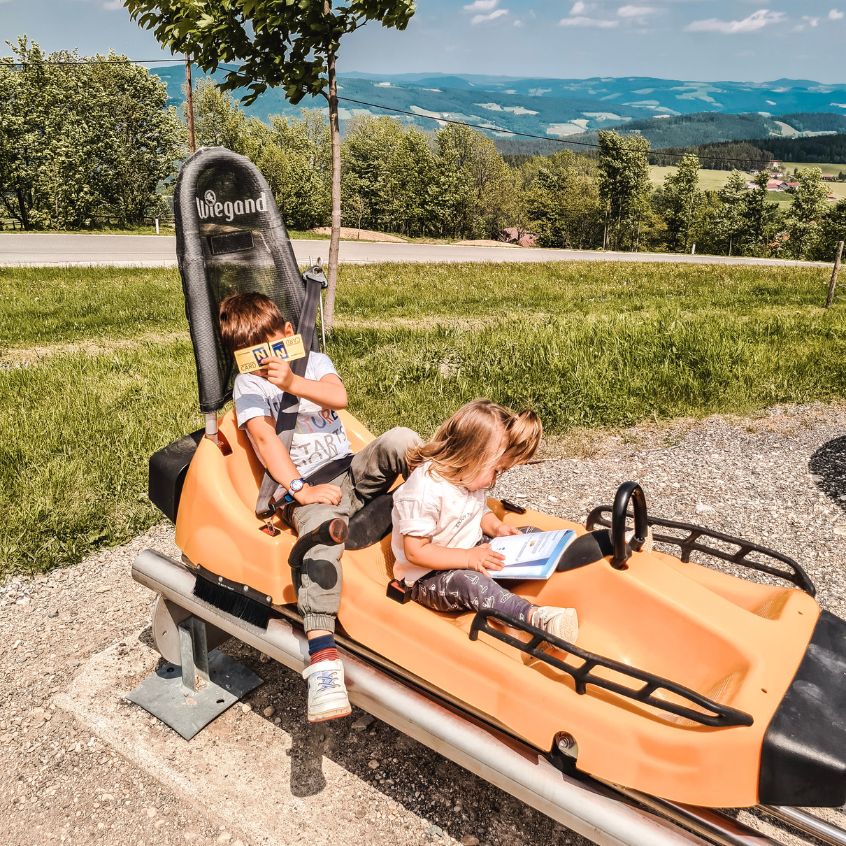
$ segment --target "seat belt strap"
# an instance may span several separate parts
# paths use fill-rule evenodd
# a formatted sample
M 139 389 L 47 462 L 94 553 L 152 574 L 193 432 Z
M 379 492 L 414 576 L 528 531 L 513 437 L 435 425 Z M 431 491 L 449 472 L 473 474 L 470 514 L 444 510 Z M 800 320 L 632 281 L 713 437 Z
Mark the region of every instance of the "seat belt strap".
M 305 356 L 290 364 L 292 372 L 301 377 L 305 374 L 315 330 L 316 315 L 322 291 L 328 285 L 321 266 L 312 266 L 303 276 L 306 292 L 296 332 L 302 336 Z M 285 448 L 290 451 L 300 403 L 299 397 L 283 392 L 275 426 L 276 433 Z M 266 470 L 260 486 L 255 512 L 262 519 L 269 519 L 275 511 L 274 497 L 280 486 Z

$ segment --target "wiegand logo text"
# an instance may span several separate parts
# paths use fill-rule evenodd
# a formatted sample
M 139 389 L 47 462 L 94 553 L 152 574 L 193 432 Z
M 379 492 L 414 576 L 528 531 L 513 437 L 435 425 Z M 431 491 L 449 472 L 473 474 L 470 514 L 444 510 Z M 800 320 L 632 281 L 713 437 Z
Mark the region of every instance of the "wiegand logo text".
M 231 223 L 236 217 L 257 212 L 267 212 L 266 192 L 262 192 L 258 198 L 249 198 L 244 200 L 226 201 L 222 202 L 218 201 L 215 192 L 211 190 L 207 190 L 202 198 L 195 198 L 198 212 L 200 219 L 204 220 L 212 218 L 222 218 Z

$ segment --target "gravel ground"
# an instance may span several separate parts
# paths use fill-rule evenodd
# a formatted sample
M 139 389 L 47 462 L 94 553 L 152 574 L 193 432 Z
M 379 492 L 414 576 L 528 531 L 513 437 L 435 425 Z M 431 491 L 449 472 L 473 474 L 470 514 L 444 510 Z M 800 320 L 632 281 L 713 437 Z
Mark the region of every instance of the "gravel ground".
M 247 839 L 235 826 L 222 827 L 212 799 L 200 795 L 192 805 L 101 740 L 93 730 L 57 707 L 52 697 L 65 691 L 85 661 L 111 646 L 117 653 L 134 648 L 149 619 L 151 595 L 129 578 L 130 563 L 139 550 L 150 545 L 173 555 L 172 529 L 162 524 L 124 547 L 101 552 L 79 565 L 30 580 L 13 579 L 0 586 L 0 807 L 6 846 L 39 846 L 50 843 L 166 846 L 189 843 L 248 844 L 384 842 L 367 834 L 367 820 L 374 819 L 373 835 L 389 826 L 391 844 L 486 844 L 493 846 L 584 844 L 583 840 L 361 712 L 312 732 L 301 724 L 304 691 L 300 679 L 245 647 L 235 651 L 268 681 L 248 698 L 253 718 L 262 713 L 290 760 L 288 778 L 271 779 L 280 816 L 295 812 L 299 830 L 291 835 Z M 846 405 L 775 408 L 752 418 L 713 418 L 665 427 L 642 427 L 590 439 L 588 457 L 549 461 L 513 471 L 501 481 L 501 495 L 580 521 L 595 504 L 611 502 L 617 485 L 630 478 L 642 482 L 653 513 L 702 524 L 757 541 L 789 554 L 803 564 L 817 584 L 822 606 L 846 616 L 841 560 L 846 523 Z M 205 731 L 230 732 L 238 743 L 259 743 L 244 710 L 236 706 Z M 327 813 L 327 801 L 346 807 L 344 813 Z M 168 744 L 181 742 L 161 727 Z

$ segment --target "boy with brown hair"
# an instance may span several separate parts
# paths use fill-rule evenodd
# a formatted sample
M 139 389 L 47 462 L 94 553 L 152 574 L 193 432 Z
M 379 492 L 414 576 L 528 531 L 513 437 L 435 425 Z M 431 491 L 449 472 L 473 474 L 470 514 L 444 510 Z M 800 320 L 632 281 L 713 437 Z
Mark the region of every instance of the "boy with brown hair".
M 372 498 L 388 491 L 398 476 L 407 476 L 406 451 L 422 443 L 418 435 L 408 428 L 393 428 L 353 455 L 338 411 L 347 407 L 347 392 L 328 355 L 311 351 L 303 377 L 295 374 L 285 360 L 274 357 L 263 360 L 261 370 L 235 376 L 233 395 L 238 426 L 246 432 L 256 454 L 271 476 L 287 491 L 285 517 L 301 537 L 336 516 L 348 519 Z M 339 605 L 342 579 L 340 560 L 344 545 L 315 545 L 304 557 L 297 597 L 309 645 L 310 663 L 302 675 L 308 680 L 308 721 L 318 722 L 348 715 L 351 710 L 345 687 L 343 669 L 334 640 L 335 621 Z M 220 336 L 229 353 L 294 334 L 294 329 L 271 299 L 259 293 L 244 293 L 227 296 L 219 306 Z M 284 392 L 299 397 L 300 401 L 290 451 L 281 442 L 274 427 Z M 341 468 L 336 475 L 320 484 L 310 484 L 308 479 L 321 470 L 331 472 L 331 464 Z

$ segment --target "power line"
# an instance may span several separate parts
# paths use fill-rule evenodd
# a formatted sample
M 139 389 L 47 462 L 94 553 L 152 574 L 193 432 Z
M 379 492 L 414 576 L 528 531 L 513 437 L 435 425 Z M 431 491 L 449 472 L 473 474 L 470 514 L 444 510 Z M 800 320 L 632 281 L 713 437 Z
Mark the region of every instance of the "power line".
M 338 100 L 378 109 L 415 118 L 462 126 L 487 132 L 495 132 L 569 146 L 575 146 L 601 150 L 601 145 L 594 142 L 570 140 L 507 129 L 476 124 L 432 114 L 423 114 L 358 99 L 340 96 Z M 183 64 L 181 59 L 116 59 L 42 60 L 40 64 L 57 65 L 139 64 Z M 700 161 L 751 165 L 763 164 L 764 159 L 704 156 L 694 153 Z M 664 152 L 659 149 L 644 151 L 630 150 L 630 152 L 639 153 L 648 157 L 660 157 L 680 160 L 691 153 Z M 238 70 L 239 66 L 219 64 L 217 68 L 230 71 Z M 13 67 L 23 67 L 27 63 L 11 62 Z

